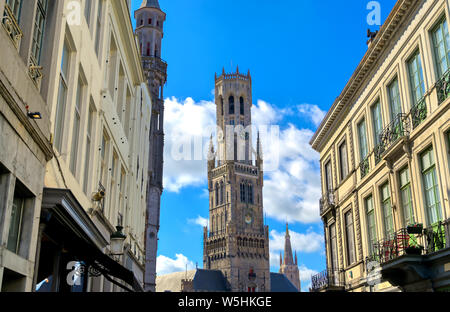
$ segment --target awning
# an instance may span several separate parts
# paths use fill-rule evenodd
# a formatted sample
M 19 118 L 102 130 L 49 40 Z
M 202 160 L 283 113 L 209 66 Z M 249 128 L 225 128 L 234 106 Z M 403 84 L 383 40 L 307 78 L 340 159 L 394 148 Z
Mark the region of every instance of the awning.
M 42 203 L 41 223 L 46 223 L 57 222 L 63 226 L 67 233 L 64 241 L 73 253 L 82 261 L 109 279 L 113 277 L 120 279 L 132 287 L 134 291 L 143 291 L 142 287 L 132 272 L 102 252 L 102 248 L 106 247 L 109 243 L 97 228 L 89 216 L 76 199 L 70 190 L 60 189 L 51 189 L 45 188 Z

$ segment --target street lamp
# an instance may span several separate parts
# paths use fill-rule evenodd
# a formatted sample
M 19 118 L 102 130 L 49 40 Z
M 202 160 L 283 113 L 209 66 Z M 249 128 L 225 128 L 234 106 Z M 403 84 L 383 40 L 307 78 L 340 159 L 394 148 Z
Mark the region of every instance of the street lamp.
M 124 244 L 126 237 L 127 236 L 122 233 L 123 227 L 121 226 L 116 226 L 116 232 L 112 234 L 111 235 L 110 237 L 111 255 L 116 256 L 122 256 L 124 253 Z

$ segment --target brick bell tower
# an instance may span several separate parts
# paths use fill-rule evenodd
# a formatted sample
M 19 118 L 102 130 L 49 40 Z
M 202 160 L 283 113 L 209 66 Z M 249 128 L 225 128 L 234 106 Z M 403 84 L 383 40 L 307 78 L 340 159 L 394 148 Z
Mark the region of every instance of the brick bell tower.
M 263 201 L 262 191 L 263 185 L 263 165 L 261 145 L 258 134 L 256 152 L 252 147 L 251 115 L 252 99 L 252 82 L 250 71 L 246 74 L 241 74 L 238 67 L 236 73 L 226 74 L 224 69 L 220 76 L 215 75 L 215 98 L 218 130 L 217 139 L 217 153 L 211 137 L 208 159 L 209 217 L 210 228 L 204 227 L 204 255 L 203 260 L 205 269 L 222 271 L 227 280 L 230 290 L 234 292 L 270 292 L 269 239 L 268 226 L 264 226 Z
M 164 35 L 163 28 L 166 17 L 166 15 L 160 8 L 158 0 L 144 0 L 139 9 L 135 12 L 136 26 L 136 34 L 139 40 L 143 70 L 148 82 L 152 100 L 152 110 L 150 134 L 149 165 L 149 173 L 147 195 L 146 243 L 146 254 L 145 277 L 144 282 L 146 291 L 155 291 L 156 271 L 156 264 L 158 233 L 160 225 L 160 201 L 163 190 L 163 161 L 164 139 L 164 110 L 163 89 L 167 79 L 167 63 L 161 59 L 162 39 Z

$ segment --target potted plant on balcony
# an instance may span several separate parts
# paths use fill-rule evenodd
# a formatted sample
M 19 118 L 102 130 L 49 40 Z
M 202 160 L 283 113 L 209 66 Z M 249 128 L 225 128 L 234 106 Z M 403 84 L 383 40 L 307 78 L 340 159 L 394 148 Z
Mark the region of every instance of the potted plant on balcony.
M 410 234 L 422 234 L 423 230 L 423 224 L 419 223 L 415 223 L 407 226 L 407 233 Z

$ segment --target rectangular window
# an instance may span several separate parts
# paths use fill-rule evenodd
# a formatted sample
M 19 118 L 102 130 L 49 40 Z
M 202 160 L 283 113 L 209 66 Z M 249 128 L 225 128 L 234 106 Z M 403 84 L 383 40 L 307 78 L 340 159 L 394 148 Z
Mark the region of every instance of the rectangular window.
M 347 149 L 346 142 L 344 141 L 339 147 L 340 168 L 341 181 L 342 180 L 344 180 L 347 176 L 349 172 L 348 164 Z
M 64 126 L 65 115 L 68 85 L 67 82 L 69 66 L 70 56 L 70 52 L 67 46 L 67 42 L 64 42 L 61 65 L 60 76 L 57 105 L 56 110 L 56 115 L 54 131 L 54 144 L 57 150 L 61 153 L 62 151 L 62 141 L 65 127 Z
M 409 168 L 406 168 L 399 172 L 400 186 L 400 191 L 402 207 L 404 222 L 405 227 L 409 225 L 414 223 L 415 218 L 414 217 L 413 205 L 412 200 L 411 186 L 409 172 Z
M 423 70 L 421 60 L 421 56 L 418 50 L 411 58 L 408 62 L 409 80 L 410 78 L 411 93 L 413 106 L 417 104 L 423 97 L 425 93 L 425 87 L 423 75 Z
M 118 163 L 118 158 L 117 154 L 114 150 L 113 153 L 111 169 L 111 181 L 109 190 L 110 194 L 109 200 L 110 210 L 110 217 L 112 217 L 115 212 L 116 206 L 116 199 L 117 189 L 116 187 L 117 181 L 116 177 L 117 175 L 116 171 Z
M 381 134 L 383 130 L 383 123 L 381 109 L 381 105 L 379 101 L 373 105 L 371 109 L 372 113 L 372 117 L 374 132 L 374 141 L 377 146 L 381 143 Z
M 327 192 L 329 192 L 333 190 L 332 173 L 331 161 L 328 161 L 325 165 L 325 178 L 326 182 Z
M 70 163 L 70 169 L 74 176 L 76 175 L 78 156 L 79 141 L 81 121 L 81 117 L 82 101 L 84 85 L 80 78 L 78 81 L 77 91 L 74 112 L 73 130 L 72 137 L 72 143 Z
M 106 168 L 108 163 L 107 155 L 109 146 L 109 140 L 105 132 L 102 137 L 101 153 L 100 174 L 100 184 L 104 187 L 106 184 L 107 178 L 106 174 L 107 172 Z
M 365 204 L 367 220 L 368 242 L 368 247 L 369 255 L 373 255 L 374 253 L 374 245 L 376 244 L 377 240 L 376 226 L 375 217 L 375 213 L 373 205 L 373 198 L 374 197 L 370 196 L 369 197 L 365 199 Z
M 119 199 L 118 218 L 120 222 L 118 223 L 121 225 L 123 213 L 124 211 L 124 201 L 126 186 L 126 174 L 125 170 L 122 165 L 121 170 L 119 186 Z
M 96 35 L 95 40 L 95 50 L 98 57 L 99 55 L 100 49 L 100 45 L 101 39 L 100 41 L 102 26 L 101 28 L 102 22 L 103 4 L 103 0 L 98 0 L 97 15 Z
M 89 108 L 88 117 L 88 122 L 86 134 L 86 141 L 85 162 L 85 166 L 84 170 L 85 170 L 84 174 L 83 187 L 85 193 L 88 194 L 89 184 L 89 175 L 91 168 L 90 169 L 91 152 L 92 136 L 94 112 L 94 106 L 91 98 L 91 103 Z
M 389 187 L 389 183 L 385 183 L 381 188 L 382 209 L 383 213 L 384 223 L 384 234 L 386 239 L 390 239 L 392 238 L 394 233 L 393 216 L 392 209 L 390 192 Z
M 362 120 L 358 125 L 358 131 L 360 152 L 360 156 L 361 160 L 363 160 L 367 157 L 368 153 L 367 135 L 366 132 L 366 124 L 365 120 Z
M 10 225 L 7 244 L 7 249 L 14 253 L 18 254 L 20 246 L 21 235 L 22 229 L 22 223 L 25 202 L 24 198 L 20 198 L 15 194 L 13 201 L 11 215 Z
M 330 237 L 330 249 L 331 261 L 332 271 L 334 271 L 338 269 L 338 262 L 337 245 L 336 226 L 337 225 L 333 224 L 329 227 Z
M 443 76 L 450 67 L 450 37 L 449 35 L 447 22 L 444 18 L 434 29 L 432 32 L 434 50 L 438 72 L 439 78 Z
M 36 14 L 34 24 L 34 28 L 31 52 L 32 63 L 36 65 L 40 64 L 41 51 L 44 34 L 45 24 L 47 13 L 47 4 L 48 0 L 38 0 L 37 5 Z
M 436 170 L 433 148 L 432 147 L 427 150 L 421 154 L 421 162 L 422 176 L 424 188 L 425 198 L 425 205 L 427 213 L 429 224 L 433 225 L 441 220 L 440 197 L 439 193 L 439 189 L 437 181 Z
M 350 211 L 345 214 L 346 233 L 347 245 L 347 253 L 348 265 L 349 265 L 353 264 L 356 260 L 355 253 L 355 247 L 354 236 L 353 221 L 352 212 Z
M 400 96 L 398 79 L 396 77 L 393 82 L 388 86 L 389 101 L 390 107 L 391 117 L 391 121 L 397 120 L 400 113 L 401 114 L 402 112 Z

